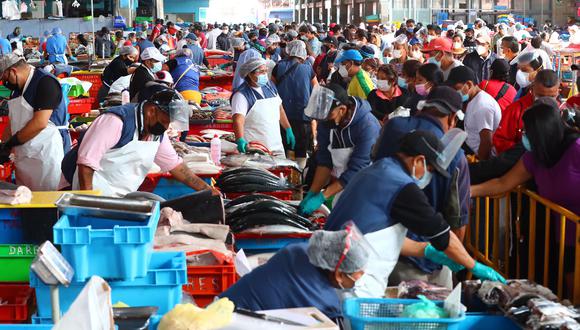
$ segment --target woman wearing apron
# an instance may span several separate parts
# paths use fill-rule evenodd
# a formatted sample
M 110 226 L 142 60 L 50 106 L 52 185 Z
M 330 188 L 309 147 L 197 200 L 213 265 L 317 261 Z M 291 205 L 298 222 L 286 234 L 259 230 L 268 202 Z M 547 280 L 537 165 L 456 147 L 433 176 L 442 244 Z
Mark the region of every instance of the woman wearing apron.
M 299 207 L 302 214 L 308 215 L 315 211 L 328 199 L 334 196 L 333 205 L 338 199 L 342 191 L 353 176 L 360 170 L 368 166 L 371 162 L 370 156 L 372 147 L 379 136 L 380 124 L 371 112 L 371 108 L 368 102 L 355 97 L 349 97 L 345 89 L 336 84 L 331 84 L 327 87 L 315 87 L 305 113 L 308 116 L 319 121 L 317 136 L 318 146 L 316 155 L 317 164 L 314 179 L 309 191 Z M 324 100 L 328 97 L 328 102 L 317 100 Z M 323 108 L 328 108 L 325 112 Z
M 276 157 L 285 158 L 285 153 L 279 126 L 285 129 L 287 142 L 293 150 L 295 143 L 295 138 L 283 108 L 281 99 L 274 84 L 268 80 L 268 72 L 265 61 L 260 58 L 254 58 L 243 64 L 240 68 L 239 72 L 244 81 L 240 87 L 233 94 L 231 103 L 237 148 L 240 153 L 245 153 L 248 143 L 253 141 L 262 142 Z

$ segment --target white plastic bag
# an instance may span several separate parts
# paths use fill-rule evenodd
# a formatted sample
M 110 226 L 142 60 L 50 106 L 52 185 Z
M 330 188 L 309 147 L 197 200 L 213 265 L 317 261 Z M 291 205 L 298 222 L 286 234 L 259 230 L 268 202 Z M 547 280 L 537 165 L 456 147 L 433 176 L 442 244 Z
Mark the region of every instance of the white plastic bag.
M 57 324 L 53 328 L 53 330 L 68 330 L 72 329 L 79 330 L 110 330 L 114 329 L 113 315 L 111 297 L 111 289 L 105 280 L 97 276 L 93 276 L 87 283 L 81 292 L 77 297 L 67 312 Z

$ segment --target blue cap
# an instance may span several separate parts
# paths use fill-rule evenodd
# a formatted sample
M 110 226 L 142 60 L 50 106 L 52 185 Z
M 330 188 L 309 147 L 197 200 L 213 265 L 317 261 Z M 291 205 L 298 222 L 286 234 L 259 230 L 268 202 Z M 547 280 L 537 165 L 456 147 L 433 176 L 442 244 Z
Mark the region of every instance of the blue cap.
M 195 41 L 199 40 L 198 39 L 197 37 L 194 33 L 190 33 L 184 38 L 189 39 Z
M 45 37 L 48 37 L 50 34 L 51 33 L 47 30 L 45 30 L 43 34 Z
M 412 46 L 416 44 L 420 44 L 422 42 L 417 38 L 415 37 L 413 38 L 409 41 L 410 46 L 411 45 Z
M 362 62 L 363 58 L 361 54 L 358 50 L 352 49 L 343 52 L 337 60 L 336 58 L 335 64 L 339 64 L 345 61 L 351 60 L 352 61 Z
M 360 52 L 364 59 L 365 58 L 373 58 L 375 54 L 374 50 L 370 47 L 370 46 L 366 45 L 362 47 L 361 48 Z
M 52 34 L 54 35 L 58 34 L 62 34 L 62 31 L 60 27 L 56 27 L 52 29 Z

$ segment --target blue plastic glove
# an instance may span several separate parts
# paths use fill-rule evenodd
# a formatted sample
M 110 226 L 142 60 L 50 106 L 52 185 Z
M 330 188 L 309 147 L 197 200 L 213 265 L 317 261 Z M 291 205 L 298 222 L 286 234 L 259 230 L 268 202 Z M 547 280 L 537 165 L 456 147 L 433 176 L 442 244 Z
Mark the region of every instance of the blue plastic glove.
M 478 262 L 476 262 L 474 268 L 470 271 L 474 274 L 473 275 L 482 280 L 497 281 L 498 281 L 505 284 L 506 280 L 498 273 L 492 268 Z
M 242 137 L 243 138 L 239 138 L 236 142 L 237 146 L 237 150 L 241 153 L 246 153 L 246 150 L 248 142 Z
M 289 127 L 285 129 L 286 135 L 286 143 L 291 146 L 290 147 L 291 150 L 294 150 L 296 144 L 296 140 L 292 129 L 293 128 Z
M 315 211 L 319 209 L 320 207 L 326 200 L 322 192 L 317 193 L 313 193 L 309 196 L 310 192 L 302 201 L 299 206 L 299 212 L 302 214 L 307 216 L 311 214 Z
M 439 264 L 444 265 L 450 268 L 453 273 L 458 272 L 464 269 L 464 266 L 458 264 L 452 260 L 443 252 L 438 250 L 429 244 L 426 247 L 424 251 L 425 258 L 435 263 Z
M 72 56 L 69 57 L 69 58 L 71 62 L 77 62 L 78 61 L 76 57 Z

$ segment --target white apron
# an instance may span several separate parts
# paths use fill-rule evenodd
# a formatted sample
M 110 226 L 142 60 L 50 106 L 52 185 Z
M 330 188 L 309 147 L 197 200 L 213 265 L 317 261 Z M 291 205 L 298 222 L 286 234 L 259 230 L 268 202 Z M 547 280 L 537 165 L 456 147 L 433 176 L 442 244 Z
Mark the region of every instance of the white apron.
M 103 196 L 122 197 L 129 193 L 137 191 L 137 190 L 154 164 L 154 159 L 160 144 L 160 141 L 139 141 L 138 136 L 138 130 L 136 130 L 134 139 L 126 145 L 118 149 L 112 149 L 105 153 L 100 162 L 101 169 L 93 173 L 93 190 L 100 190 Z M 78 167 L 73 179 L 73 190 L 80 189 L 78 177 Z
M 63 141 L 58 129 L 59 128 L 49 121 L 47 127 L 43 129 L 40 133 L 30 140 L 22 145 L 14 148 L 16 173 L 16 183 L 19 185 L 25 185 L 33 191 L 57 191 L 61 175 L 61 163 L 64 156 Z M 33 107 L 25 100 L 24 95 L 32 79 L 35 69 L 32 67 L 26 82 L 21 96 L 8 101 L 11 132 L 14 134 L 26 126 L 29 121 L 33 118 L 34 112 Z
M 244 131 L 244 138 L 249 142 L 254 141 L 258 141 L 262 143 L 278 158 L 285 158 L 285 153 L 280 132 L 280 106 L 282 102 L 278 95 L 270 98 L 258 99 L 253 106 L 248 112 L 245 118 Z
M 332 158 L 333 168 L 331 174 L 333 177 L 338 179 L 342 174 L 347 169 L 349 160 L 352 154 L 354 149 L 353 147 L 347 148 L 332 148 L 334 138 L 333 129 L 330 132 L 330 142 L 328 148 Z M 332 204 L 333 208 L 341 197 L 343 191 L 340 191 L 335 195 Z
M 357 297 L 370 297 L 379 298 L 384 296 L 388 281 L 390 275 L 398 261 L 401 249 L 408 229 L 400 223 L 378 231 L 364 235 L 378 255 L 371 255 L 368 261 L 365 273 L 355 284 L 355 293 Z

